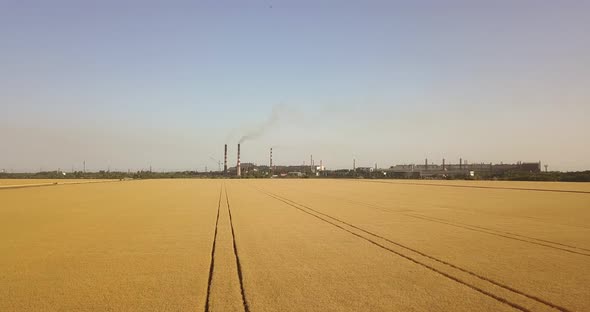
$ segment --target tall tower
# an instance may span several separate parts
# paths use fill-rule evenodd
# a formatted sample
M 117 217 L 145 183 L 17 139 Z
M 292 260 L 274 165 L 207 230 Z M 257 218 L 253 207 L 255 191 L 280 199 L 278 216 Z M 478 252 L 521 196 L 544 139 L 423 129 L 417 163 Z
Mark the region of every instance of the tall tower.
M 227 148 L 227 144 L 225 144 L 224 149 L 224 174 L 228 173 L 227 172 L 227 153 L 228 149 Z
M 237 151 L 237 176 L 240 177 L 241 175 L 241 169 L 240 152 L 240 145 L 238 142 Z

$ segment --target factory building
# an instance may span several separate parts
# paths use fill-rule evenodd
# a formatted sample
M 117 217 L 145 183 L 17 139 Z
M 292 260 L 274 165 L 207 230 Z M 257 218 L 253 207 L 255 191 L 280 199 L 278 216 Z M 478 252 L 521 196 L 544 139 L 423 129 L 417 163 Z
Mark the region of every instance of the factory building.
M 417 164 L 394 165 L 385 171 L 393 177 L 408 178 L 450 177 L 463 177 L 502 175 L 508 172 L 518 172 L 537 173 L 541 172 L 541 162 L 520 162 L 513 164 L 469 163 L 466 161 L 460 160 L 459 164 L 446 164 L 444 158 L 442 164 L 437 164 L 429 163 L 427 159 L 424 164 L 416 165 Z

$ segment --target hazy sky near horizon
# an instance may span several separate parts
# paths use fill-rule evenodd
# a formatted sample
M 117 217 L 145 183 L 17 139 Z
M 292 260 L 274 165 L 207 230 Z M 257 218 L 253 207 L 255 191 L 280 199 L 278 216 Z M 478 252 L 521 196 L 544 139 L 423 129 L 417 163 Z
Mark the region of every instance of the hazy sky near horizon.
M 307 164 L 311 154 L 330 168 L 350 168 L 354 156 L 358 166 L 387 166 L 397 163 L 422 163 L 426 157 L 433 162 L 458 162 L 459 156 L 472 162 L 541 161 L 556 170 L 590 170 L 590 1 L 154 1 L 0 1 L 0 169 L 26 171 L 80 168 L 85 159 L 88 169 L 137 170 L 151 166 L 158 170 L 217 169 L 213 159 L 223 160 L 223 143 L 230 144 L 229 163 L 235 165 L 235 145 L 243 135 L 260 134 L 242 144 L 242 161 L 268 164 L 268 148 L 275 145 L 274 158 L 276 164 Z

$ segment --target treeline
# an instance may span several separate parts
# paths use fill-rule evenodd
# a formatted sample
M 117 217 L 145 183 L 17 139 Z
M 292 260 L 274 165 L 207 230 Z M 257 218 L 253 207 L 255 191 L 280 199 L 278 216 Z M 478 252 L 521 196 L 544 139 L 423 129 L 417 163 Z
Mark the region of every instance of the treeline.
M 573 182 L 590 182 L 590 171 L 580 171 L 576 172 L 541 172 L 537 173 L 515 172 L 508 172 L 502 176 L 494 177 L 499 180 L 518 181 L 550 181 Z
M 403 172 L 388 172 L 384 176 L 383 171 L 365 172 L 361 173 L 350 170 L 338 170 L 323 173 L 320 177 L 337 178 L 353 178 L 376 179 L 418 179 L 453 180 L 492 180 L 515 181 L 543 181 L 566 182 L 590 182 L 590 171 L 564 172 L 539 172 L 509 171 L 501 173 L 477 172 L 475 176 L 471 177 L 466 174 L 462 175 L 446 175 L 442 174 L 434 175 L 430 175 L 427 177 L 421 177 L 419 172 L 415 172 L 410 174 Z
M 213 172 L 198 172 L 194 171 L 172 172 L 152 172 L 148 171 L 128 172 L 105 171 L 91 172 L 84 172 L 80 171 L 65 173 L 54 171 L 47 171 L 49 172 L 25 173 L 0 173 L 0 179 L 140 179 L 191 178 L 221 178 L 222 176 Z
M 187 178 L 237 178 L 234 173 L 225 175 L 220 172 L 201 172 L 193 171 L 171 172 L 152 172 L 148 171 L 128 172 L 98 171 L 100 172 L 84 172 L 80 171 L 63 174 L 62 172 L 52 171 L 48 172 L 28 173 L 0 173 L 0 179 L 164 179 Z M 590 182 L 590 171 L 568 172 L 541 172 L 535 173 L 527 172 L 511 171 L 506 173 L 487 175 L 476 175 L 475 177 L 459 176 L 431 176 L 427 179 L 447 179 L 468 180 L 472 179 L 485 180 L 526 181 L 551 181 L 574 182 Z M 397 174 L 390 172 L 386 175 L 381 171 L 359 173 L 351 170 L 342 169 L 344 170 L 327 171 L 323 172 L 318 176 L 312 175 L 304 175 L 300 177 L 288 176 L 290 178 L 356 178 L 379 179 L 421 179 L 418 172 L 414 175 L 409 175 Z M 242 178 L 268 178 L 270 175 L 264 172 L 251 172 L 243 174 Z

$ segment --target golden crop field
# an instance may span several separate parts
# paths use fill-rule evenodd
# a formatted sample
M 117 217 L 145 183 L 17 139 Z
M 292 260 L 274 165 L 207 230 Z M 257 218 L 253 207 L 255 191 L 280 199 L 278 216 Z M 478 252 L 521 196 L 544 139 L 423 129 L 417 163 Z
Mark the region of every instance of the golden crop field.
M 467 311 L 590 311 L 590 184 L 503 182 L 369 180 L 180 180 L 148 180 L 0 189 L 0 311 Z

